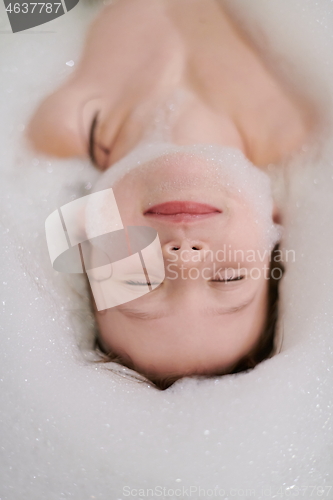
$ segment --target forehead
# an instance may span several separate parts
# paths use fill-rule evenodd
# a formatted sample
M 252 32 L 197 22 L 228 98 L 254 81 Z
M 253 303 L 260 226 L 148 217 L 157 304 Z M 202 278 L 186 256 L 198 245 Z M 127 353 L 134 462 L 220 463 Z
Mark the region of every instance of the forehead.
M 131 308 L 127 305 L 127 310 L 115 308 L 99 318 L 99 323 L 102 337 L 107 345 L 128 357 L 143 370 L 151 369 L 157 373 L 178 372 L 189 370 L 193 373 L 198 369 L 204 372 L 235 362 L 248 351 L 257 341 L 262 331 L 266 316 L 266 294 L 264 290 L 257 294 L 255 299 L 241 310 L 225 313 L 220 310 L 212 310 L 211 305 L 196 307 L 193 303 L 192 310 L 180 307 L 172 311 L 161 308 L 150 311 L 143 309 Z
M 232 324 L 219 323 L 214 317 L 205 318 L 205 321 L 198 321 L 197 316 L 183 323 L 174 317 L 165 317 L 155 321 L 151 320 L 144 323 L 129 326 L 128 322 L 117 327 L 127 327 L 128 336 L 119 335 L 116 331 L 113 338 L 105 343 L 128 359 L 140 370 L 154 372 L 160 374 L 174 373 L 181 374 L 188 372 L 194 373 L 199 372 L 206 373 L 229 365 L 235 362 L 247 353 L 257 341 L 262 330 L 262 323 L 258 322 L 259 314 L 249 322 L 244 316 L 235 318 Z

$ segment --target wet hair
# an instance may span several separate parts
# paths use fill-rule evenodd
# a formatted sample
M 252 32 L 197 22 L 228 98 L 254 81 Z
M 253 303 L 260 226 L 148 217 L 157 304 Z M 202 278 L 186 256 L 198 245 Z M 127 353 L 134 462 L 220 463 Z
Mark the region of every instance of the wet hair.
M 257 342 L 251 350 L 231 367 L 226 370 L 221 370 L 208 375 L 201 375 L 200 378 L 214 378 L 218 376 L 243 372 L 253 369 L 257 365 L 261 362 L 273 356 L 275 347 L 275 337 L 277 326 L 278 315 L 279 283 L 284 271 L 284 267 L 280 256 L 279 243 L 274 248 L 271 254 L 267 313 L 264 328 Z M 105 349 L 101 340 L 99 331 L 96 325 L 94 348 L 101 358 L 92 362 L 103 363 L 113 362 L 122 365 L 135 371 L 143 377 L 138 376 L 137 380 L 143 382 L 148 382 L 161 391 L 168 388 L 178 380 L 186 376 L 185 374 L 181 376 L 177 375 L 173 376 L 160 376 L 138 370 L 133 362 L 110 350 Z M 90 298 L 93 300 L 91 292 L 89 287 Z

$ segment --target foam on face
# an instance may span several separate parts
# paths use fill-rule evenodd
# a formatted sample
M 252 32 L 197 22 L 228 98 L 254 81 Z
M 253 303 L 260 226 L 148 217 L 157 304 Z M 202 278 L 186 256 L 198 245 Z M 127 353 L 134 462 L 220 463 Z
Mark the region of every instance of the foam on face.
M 240 150 L 228 147 L 207 145 L 179 146 L 171 144 L 160 144 L 142 143 L 128 155 L 107 170 L 100 178 L 94 188 L 94 192 L 115 186 L 125 175 L 130 174 L 133 170 L 140 169 L 146 173 L 156 165 L 164 162 L 167 169 L 169 160 L 175 164 L 180 155 L 187 155 L 195 164 L 199 161 L 206 173 L 204 178 L 192 172 L 190 178 L 187 173 L 183 176 L 179 175 L 174 181 L 157 185 L 156 189 L 175 191 L 180 191 L 189 186 L 198 186 L 212 188 L 217 191 L 226 192 L 251 205 L 255 219 L 263 238 L 262 245 L 266 248 L 271 250 L 280 239 L 282 234 L 282 227 L 278 224 L 274 223 L 272 219 L 273 203 L 270 178 L 267 174 L 253 165 Z M 95 230 L 97 217 L 103 218 L 103 210 L 97 210 L 92 199 L 86 210 L 86 226 L 87 238 Z M 180 170 L 183 162 L 178 161 Z

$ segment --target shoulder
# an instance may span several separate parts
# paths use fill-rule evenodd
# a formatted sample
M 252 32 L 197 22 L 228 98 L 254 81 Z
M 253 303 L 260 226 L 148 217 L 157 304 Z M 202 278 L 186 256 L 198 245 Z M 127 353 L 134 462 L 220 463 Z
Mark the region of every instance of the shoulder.
M 80 91 L 67 84 L 44 99 L 33 114 L 28 124 L 26 132 L 26 137 L 33 148 L 46 154 L 59 157 L 80 156 L 86 154 L 86 143 L 80 129 L 80 111 L 79 107 L 80 99 Z

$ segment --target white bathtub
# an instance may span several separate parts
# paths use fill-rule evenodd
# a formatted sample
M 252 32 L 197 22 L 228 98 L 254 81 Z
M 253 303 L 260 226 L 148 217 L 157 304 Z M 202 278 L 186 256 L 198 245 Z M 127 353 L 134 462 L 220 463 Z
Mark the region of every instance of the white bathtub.
M 10 28 L 2 5 L 0 31 L 1 118 L 0 123 L 1 212 L 0 308 L 1 312 L 0 385 L 1 389 L 0 500 L 89 500 L 114 500 L 130 498 L 232 498 L 280 499 L 292 496 L 309 499 L 324 498 L 333 499 L 333 446 L 332 423 L 333 366 L 333 128 L 331 124 L 333 88 L 333 3 L 328 0 L 230 0 L 226 3 L 246 26 L 269 60 L 278 58 L 281 73 L 316 101 L 325 127 L 310 147 L 286 166 L 284 176 L 287 188 L 280 196 L 284 205 L 285 233 L 282 247 L 295 249 L 296 261 L 288 263 L 281 290 L 283 341 L 281 352 L 249 372 L 205 380 L 183 379 L 164 392 L 107 370 L 112 364 L 97 367 L 90 362 L 92 329 L 86 301 L 77 292 L 82 290 L 83 278 L 57 274 L 50 265 L 44 232 L 44 220 L 54 209 L 71 200 L 88 193 L 98 174 L 83 160 L 57 160 L 33 153 L 23 140 L 23 131 L 31 112 L 42 97 L 66 78 L 77 61 L 86 24 L 95 11 L 82 3 L 65 16 L 33 30 L 45 33 L 6 33 Z

